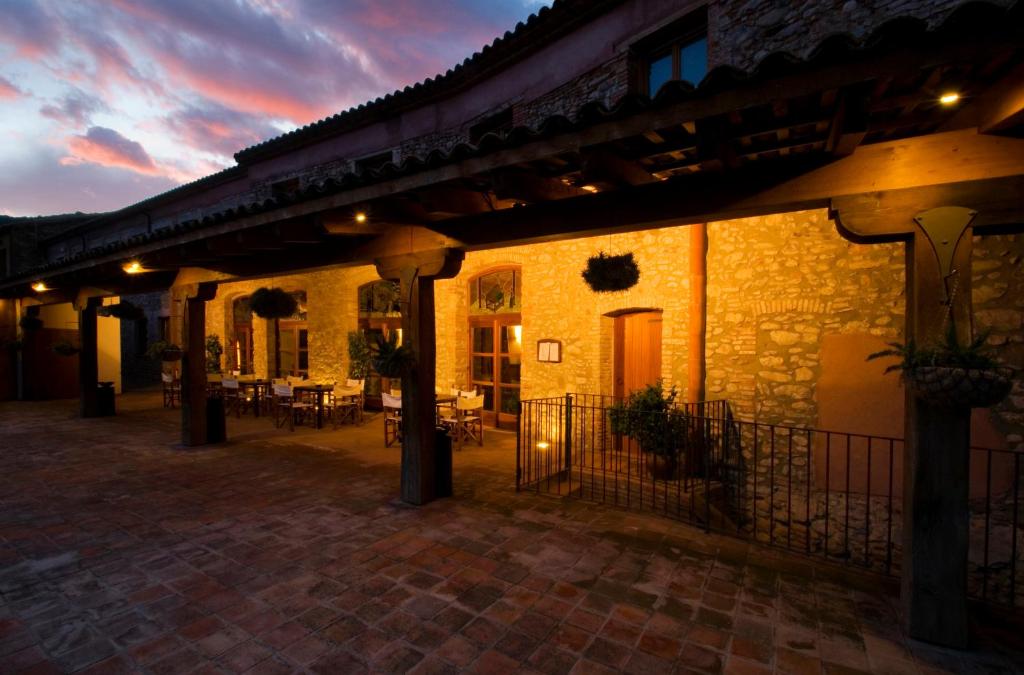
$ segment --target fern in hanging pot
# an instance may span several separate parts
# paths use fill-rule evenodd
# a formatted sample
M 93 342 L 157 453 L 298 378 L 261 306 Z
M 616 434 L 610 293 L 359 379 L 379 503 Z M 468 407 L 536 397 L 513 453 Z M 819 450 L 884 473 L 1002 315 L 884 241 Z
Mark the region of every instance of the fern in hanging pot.
M 412 350 L 408 345 L 398 345 L 398 336 L 396 331 L 392 331 L 387 338 L 377 335 L 372 360 L 373 369 L 382 377 L 393 378 L 400 378 L 411 370 L 414 364 L 414 358 Z
M 589 258 L 585 269 L 582 273 L 583 279 L 594 292 L 614 292 L 627 290 L 637 284 L 640 277 L 640 271 L 632 252 L 619 255 L 612 255 L 601 251 L 596 255 Z

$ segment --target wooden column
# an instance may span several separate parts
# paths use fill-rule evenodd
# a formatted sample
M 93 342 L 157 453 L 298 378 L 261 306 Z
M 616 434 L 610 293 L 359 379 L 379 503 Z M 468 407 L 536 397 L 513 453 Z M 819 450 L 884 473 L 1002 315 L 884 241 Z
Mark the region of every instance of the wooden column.
M 101 298 L 84 298 L 75 302 L 78 311 L 80 348 L 79 359 L 80 411 L 81 418 L 99 417 L 98 392 L 98 349 L 97 326 L 97 308 L 102 302 Z
M 904 428 L 901 599 L 907 631 L 911 637 L 948 647 L 965 648 L 968 644 L 967 575 L 969 520 L 968 498 L 969 484 L 970 410 L 941 408 L 918 398 L 907 389 Z M 913 194 L 906 192 L 833 200 L 833 215 L 843 236 L 861 242 L 903 240 L 906 247 L 906 319 L 904 339 L 925 347 L 941 341 L 950 324 L 955 327 L 961 345 L 971 338 L 971 263 L 973 223 L 978 213 L 966 207 L 937 206 L 943 193 L 931 190 Z M 980 192 L 967 203 L 985 203 L 989 195 Z
M 376 262 L 378 273 L 385 279 L 397 280 L 400 284 L 403 334 L 403 342 L 411 347 L 416 362 L 412 370 L 402 378 L 403 431 L 402 450 L 401 496 L 403 501 L 419 506 L 436 499 L 437 469 L 435 441 L 435 388 L 436 342 L 434 303 L 434 279 L 454 277 L 459 271 L 464 255 L 460 250 L 444 249 L 437 251 L 380 258 Z
M 901 594 L 909 636 L 948 647 L 967 648 L 968 642 L 967 573 L 969 525 L 969 482 L 970 408 L 954 409 L 938 407 L 918 398 L 907 389 L 904 456 L 903 552 Z M 907 303 L 905 335 L 926 346 L 942 339 L 948 327 L 954 325 L 962 345 L 970 340 L 971 294 L 972 211 L 936 209 L 917 214 L 919 229 L 907 244 Z M 946 237 L 930 237 L 920 226 L 938 215 L 951 223 L 954 234 Z
M 205 314 L 205 303 L 216 295 L 216 283 L 200 283 L 186 290 L 184 305 L 184 335 L 181 382 L 182 444 L 189 447 L 207 444 L 207 423 L 206 392 L 207 386 L 205 341 L 206 337 Z

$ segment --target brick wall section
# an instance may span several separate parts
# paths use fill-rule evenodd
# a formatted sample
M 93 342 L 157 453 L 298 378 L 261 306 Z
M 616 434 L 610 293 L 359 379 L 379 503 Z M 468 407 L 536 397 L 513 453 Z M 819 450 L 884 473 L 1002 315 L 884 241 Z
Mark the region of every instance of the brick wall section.
M 937 25 L 958 6 L 964 4 L 964 0 L 818 0 L 814 2 L 792 2 L 788 0 L 726 0 L 709 4 L 709 65 L 730 65 L 744 70 L 752 68 L 763 58 L 774 52 L 784 51 L 803 57 L 825 38 L 836 33 L 849 33 L 859 40 L 868 37 L 875 29 L 895 17 L 908 16 L 923 19 L 931 26 Z M 995 4 L 1011 6 L 1014 0 L 990 0 Z

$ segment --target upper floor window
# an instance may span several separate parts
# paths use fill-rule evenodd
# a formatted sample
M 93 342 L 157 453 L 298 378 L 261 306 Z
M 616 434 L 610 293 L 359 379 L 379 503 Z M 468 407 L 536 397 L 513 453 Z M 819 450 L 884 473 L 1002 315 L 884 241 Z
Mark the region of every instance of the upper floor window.
M 518 268 L 504 268 L 481 274 L 470 281 L 470 314 L 517 313 L 521 311 L 521 287 L 520 272 Z
M 358 294 L 359 318 L 375 318 L 400 316 L 401 312 L 399 301 L 400 295 L 399 285 L 391 281 L 382 280 L 359 286 Z
M 707 73 L 707 19 L 706 8 L 690 14 L 643 39 L 634 46 L 634 52 L 639 58 L 642 71 L 642 88 L 651 97 L 655 96 L 664 84 L 670 81 L 681 80 L 697 85 Z

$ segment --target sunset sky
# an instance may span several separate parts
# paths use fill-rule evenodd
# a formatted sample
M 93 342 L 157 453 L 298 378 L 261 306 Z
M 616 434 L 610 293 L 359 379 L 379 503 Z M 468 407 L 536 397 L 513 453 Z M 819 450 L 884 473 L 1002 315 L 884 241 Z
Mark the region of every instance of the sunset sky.
M 0 214 L 27 215 L 114 210 L 233 164 L 232 154 L 240 149 L 446 70 L 548 3 L 538 0 L 0 0 Z

